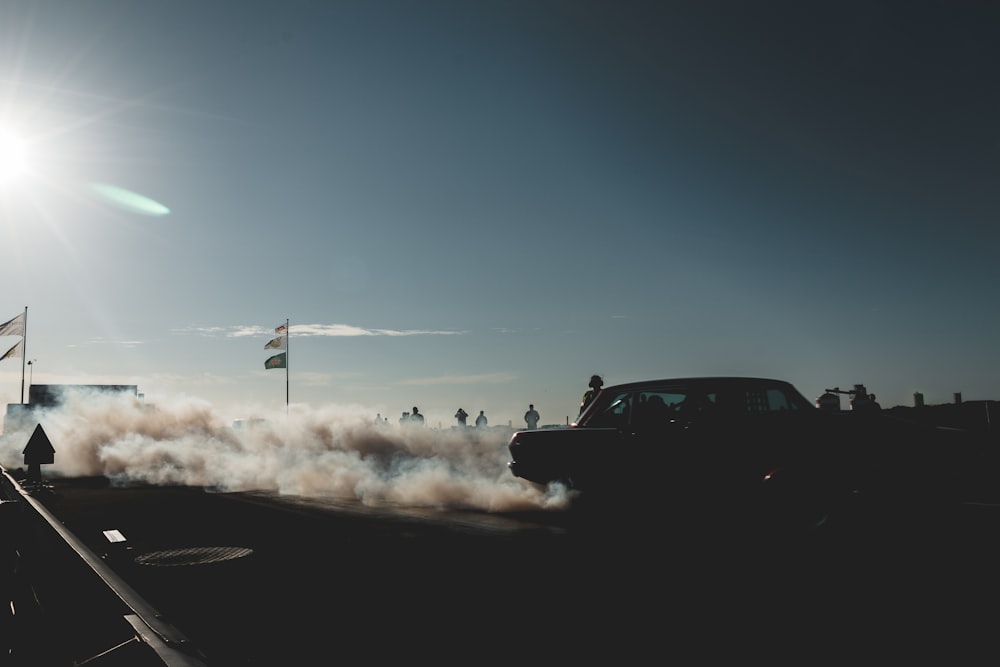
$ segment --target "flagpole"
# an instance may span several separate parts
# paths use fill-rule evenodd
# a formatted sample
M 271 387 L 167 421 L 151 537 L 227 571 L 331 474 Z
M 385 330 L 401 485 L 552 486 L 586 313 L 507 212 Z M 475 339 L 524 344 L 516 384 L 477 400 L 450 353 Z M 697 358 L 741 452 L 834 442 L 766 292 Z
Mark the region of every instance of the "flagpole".
M 25 306 L 23 327 L 22 332 L 22 371 L 21 394 L 21 404 L 24 405 L 25 368 L 27 356 L 26 349 L 27 310 L 27 306 Z
M 286 361 L 285 365 L 286 375 L 286 418 L 289 413 L 289 368 L 290 334 L 289 318 L 286 318 L 286 330 L 285 334 L 286 340 Z

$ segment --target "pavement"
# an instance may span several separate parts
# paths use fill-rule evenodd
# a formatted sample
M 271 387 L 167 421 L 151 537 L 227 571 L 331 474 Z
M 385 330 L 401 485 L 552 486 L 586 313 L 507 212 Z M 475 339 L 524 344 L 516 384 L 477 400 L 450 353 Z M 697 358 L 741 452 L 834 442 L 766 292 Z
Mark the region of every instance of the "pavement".
M 678 533 L 664 515 L 548 516 L 437 515 L 432 511 L 377 510 L 352 504 L 276 497 L 258 493 L 215 493 L 192 487 L 113 486 L 104 478 L 46 480 L 45 491 L 36 495 L 60 522 L 183 637 L 184 649 L 205 665 L 330 665 L 346 659 L 379 663 L 403 661 L 491 664 L 608 661 L 618 664 L 677 661 L 689 665 L 766 657 L 769 662 L 859 664 L 946 654 L 951 665 L 993 641 L 1000 581 L 994 508 L 968 508 L 947 526 L 897 532 L 872 528 L 854 534 L 782 542 L 715 539 L 711 531 Z M 17 640 L 16 664 L 141 664 L 123 647 L 97 660 L 99 653 L 128 640 L 132 630 L 122 627 L 123 603 L 47 530 L 34 524 L 20 548 L 32 563 L 16 580 L 30 579 L 43 612 Z
M 374 659 L 427 656 L 458 661 L 485 651 L 487 655 L 520 655 L 519 642 L 542 631 L 559 653 L 569 653 L 591 592 L 585 582 L 578 594 L 576 577 L 583 574 L 585 558 L 568 556 L 564 529 L 512 520 L 504 528 L 491 521 L 435 520 L 427 515 L 291 502 L 258 494 L 227 494 L 186 487 L 113 487 L 104 478 L 47 480 L 48 490 L 39 496 L 61 523 L 177 629 L 209 665 L 329 664 L 338 657 Z M 45 640 L 38 641 L 39 656 L 48 636 L 74 637 L 62 643 L 81 645 L 71 657 L 75 662 L 116 644 L 121 634 L 104 629 L 99 614 L 116 623 L 121 613 L 114 603 L 98 604 L 97 587 L 46 536 L 38 529 L 31 550 L 32 578 L 49 614 Z M 123 537 L 124 541 L 110 542 L 105 531 Z M 533 645 L 531 653 L 545 654 L 545 645 Z

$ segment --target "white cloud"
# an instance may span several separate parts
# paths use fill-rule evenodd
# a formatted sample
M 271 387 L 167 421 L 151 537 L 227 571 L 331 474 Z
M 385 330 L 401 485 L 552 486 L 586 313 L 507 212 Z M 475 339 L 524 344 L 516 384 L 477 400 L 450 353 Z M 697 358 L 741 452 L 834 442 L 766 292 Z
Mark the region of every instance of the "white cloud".
M 432 330 L 420 329 L 369 329 L 347 324 L 300 324 L 290 326 L 290 335 L 297 336 L 347 337 L 374 336 L 391 336 L 444 335 L 465 335 L 467 331 Z M 267 328 L 254 325 L 242 325 L 231 327 L 191 327 L 183 329 L 175 329 L 174 332 L 208 336 L 242 337 L 255 336 L 274 336 L 274 328 Z

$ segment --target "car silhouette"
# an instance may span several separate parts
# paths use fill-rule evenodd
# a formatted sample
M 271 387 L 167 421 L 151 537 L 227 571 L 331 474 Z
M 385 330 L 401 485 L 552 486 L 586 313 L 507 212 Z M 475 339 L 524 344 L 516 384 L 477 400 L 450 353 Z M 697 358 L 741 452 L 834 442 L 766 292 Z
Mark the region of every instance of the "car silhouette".
M 939 507 L 950 497 L 963 453 L 961 432 L 909 422 L 882 411 L 832 412 L 818 409 L 788 381 L 750 377 L 700 377 L 644 381 L 605 387 L 573 425 L 557 429 L 519 431 L 508 442 L 511 474 L 540 487 L 563 486 L 581 503 L 583 498 L 607 507 L 641 503 L 675 519 L 754 526 L 815 527 L 827 524 L 833 515 L 857 514 L 859 508 Z

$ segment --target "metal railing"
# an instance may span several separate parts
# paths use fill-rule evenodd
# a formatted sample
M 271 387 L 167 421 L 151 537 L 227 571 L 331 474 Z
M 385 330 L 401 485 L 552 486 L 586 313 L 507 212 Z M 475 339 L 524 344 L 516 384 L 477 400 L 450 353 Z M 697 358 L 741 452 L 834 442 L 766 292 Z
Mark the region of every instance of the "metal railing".
M 130 636 L 109 646 L 96 654 L 73 662 L 74 665 L 100 665 L 104 661 L 111 661 L 114 654 L 138 643 L 148 648 L 145 652 L 156 656 L 148 664 L 160 664 L 172 667 L 204 667 L 206 663 L 203 655 L 182 632 L 166 621 L 161 613 L 145 600 L 102 559 L 91 550 L 59 521 L 42 502 L 20 484 L 7 470 L 0 467 L 0 484 L 5 505 L 15 501 L 28 513 L 36 516 L 47 525 L 125 607 L 125 611 L 119 619 L 131 627 Z M 0 518 L 0 533 L 25 530 L 23 522 L 7 526 L 2 519 L 11 515 L 6 511 Z M 45 637 L 47 631 L 58 633 L 58 628 L 40 630 L 42 641 L 60 642 L 59 636 Z M 17 544 L 20 536 L 16 535 L 6 541 L 8 545 Z M 13 580 L 15 573 L 3 572 L 0 576 Z M 4 600 L 5 604 L 14 607 L 12 601 Z M 10 647 L 4 646 L 3 650 L 9 653 Z

